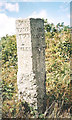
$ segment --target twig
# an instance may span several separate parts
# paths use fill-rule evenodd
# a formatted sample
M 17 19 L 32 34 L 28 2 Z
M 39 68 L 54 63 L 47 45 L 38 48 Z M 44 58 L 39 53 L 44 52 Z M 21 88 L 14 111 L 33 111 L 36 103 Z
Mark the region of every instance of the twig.
M 57 112 L 57 117 L 59 117 L 61 110 L 62 107 L 64 103 L 64 100 L 63 100 L 60 108 L 58 114 Z
M 44 117 L 45 117 L 49 110 L 54 106 L 55 102 L 55 100 L 47 110 L 46 108 L 46 111 L 44 113 Z M 49 116 L 51 112 L 50 110 L 49 114 Z

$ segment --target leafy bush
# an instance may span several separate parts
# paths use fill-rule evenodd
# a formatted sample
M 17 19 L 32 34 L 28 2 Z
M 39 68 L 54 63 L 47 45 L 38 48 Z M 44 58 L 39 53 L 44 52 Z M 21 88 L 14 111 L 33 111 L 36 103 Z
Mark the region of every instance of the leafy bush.
M 48 97 L 48 100 L 49 98 L 51 103 L 54 100 L 60 100 L 64 99 L 65 101 L 70 103 L 70 99 L 71 100 L 66 94 L 70 95 L 68 94 L 70 94 L 69 88 L 70 90 L 69 86 L 70 80 L 70 62 L 71 50 L 70 37 L 70 33 L 69 26 L 64 26 L 62 22 L 61 26 L 59 22 L 55 27 L 54 24 L 52 30 L 50 31 L 48 31 L 47 23 L 45 27 L 46 31 L 45 29 L 46 33 L 45 35 L 46 47 L 46 59 L 45 57 L 46 63 L 46 74 L 47 76 L 46 85 Z M 56 33 L 54 30 L 53 32 L 53 28 L 56 29 Z M 52 32 L 54 33 L 52 36 Z

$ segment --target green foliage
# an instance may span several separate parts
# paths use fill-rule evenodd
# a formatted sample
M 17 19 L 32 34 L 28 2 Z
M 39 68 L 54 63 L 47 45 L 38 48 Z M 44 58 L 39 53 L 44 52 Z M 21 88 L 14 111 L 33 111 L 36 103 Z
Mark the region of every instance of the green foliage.
M 3 47 L 2 52 L 2 56 L 3 64 L 6 64 L 7 61 L 9 63 L 7 64 L 9 68 L 10 65 L 13 66 L 11 65 L 16 66 L 17 64 L 17 51 L 16 40 L 15 36 L 11 36 L 13 37 L 7 35 L 6 38 L 4 36 L 1 41 L 2 41 L 2 49 Z
M 15 109 L 12 104 L 12 108 L 9 104 L 11 100 L 12 101 L 16 95 L 17 93 L 17 48 L 16 41 L 16 37 L 15 35 L 11 36 L 6 35 L 6 37 L 2 37 L 1 39 L 2 49 L 2 90 L 3 106 L 3 110 L 7 109 L 6 110 L 6 111 L 5 113 L 3 112 L 4 114 L 8 114 L 11 116 L 9 117 L 13 116 L 13 114 L 15 113 Z M 10 110 L 9 108 L 10 106 Z M 9 113 L 8 112 L 9 110 Z
M 15 89 L 14 85 L 12 83 L 10 84 L 4 82 L 6 81 L 1 81 L 3 82 L 2 85 L 2 92 L 3 94 L 2 95 L 3 101 L 7 99 L 11 99 L 13 96 L 13 92 L 14 94 Z
M 62 100 L 64 99 L 65 101 L 70 103 L 70 99 L 69 96 L 64 95 L 67 93 L 70 93 L 69 89 L 70 77 L 70 61 L 71 51 L 70 36 L 69 26 L 64 26 L 64 23 L 59 23 L 55 26 L 57 27 L 53 27 L 53 28 L 51 32 L 50 33 L 46 27 L 45 26 L 46 32 L 45 36 L 46 44 L 46 71 L 47 75 L 46 86 L 48 97 L 50 100 L 51 103 L 54 100 Z M 55 29 L 57 30 L 55 31 L 53 31 Z M 52 36 L 52 33 L 53 32 L 54 33 Z

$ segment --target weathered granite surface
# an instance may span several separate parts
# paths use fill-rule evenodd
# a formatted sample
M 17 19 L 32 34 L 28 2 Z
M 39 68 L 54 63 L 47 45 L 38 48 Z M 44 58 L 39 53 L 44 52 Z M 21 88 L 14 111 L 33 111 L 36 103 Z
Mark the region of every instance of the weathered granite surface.
M 29 19 L 24 19 L 16 20 L 16 30 L 17 46 L 18 63 L 18 68 L 17 79 L 18 89 L 19 99 L 20 99 L 22 95 L 23 99 L 36 109 L 37 109 L 39 113 L 43 113 L 43 112 L 45 109 L 45 102 L 46 104 L 45 97 L 46 92 L 45 81 L 45 44 L 44 27 L 44 21 L 42 19 L 38 19 L 28 18 Z

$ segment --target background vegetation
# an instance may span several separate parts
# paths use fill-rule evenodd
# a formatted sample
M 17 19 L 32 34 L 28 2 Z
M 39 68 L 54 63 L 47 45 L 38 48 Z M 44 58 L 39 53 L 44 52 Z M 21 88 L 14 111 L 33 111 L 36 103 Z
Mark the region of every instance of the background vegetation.
M 46 19 L 44 24 L 45 30 L 45 36 L 46 48 L 45 53 L 46 71 L 46 83 L 47 101 L 47 107 L 48 109 L 53 102 L 53 101 L 57 101 L 59 104 L 59 101 L 63 102 L 63 104 L 60 110 L 69 110 L 68 112 L 70 112 L 71 102 L 71 93 L 72 87 L 71 89 L 70 74 L 70 62 L 71 50 L 70 37 L 70 33 L 69 26 L 65 26 L 64 23 L 59 23 L 55 26 L 53 23 L 51 24 L 48 23 Z M 25 116 L 31 117 L 31 116 L 35 117 L 35 111 L 29 105 L 25 103 L 25 101 L 18 100 L 17 89 L 17 68 L 18 70 L 17 61 L 17 53 L 16 36 L 14 35 L 10 36 L 6 35 L 6 37 L 2 37 L 1 39 L 2 49 L 2 88 L 3 108 L 2 106 L 3 112 L 3 117 L 27 117 Z M 66 117 L 67 115 L 67 111 L 66 111 L 65 116 L 63 113 L 63 115 L 61 114 L 62 118 L 64 116 Z M 41 118 L 44 115 L 40 115 Z M 59 109 L 59 108 L 60 107 L 56 108 Z

